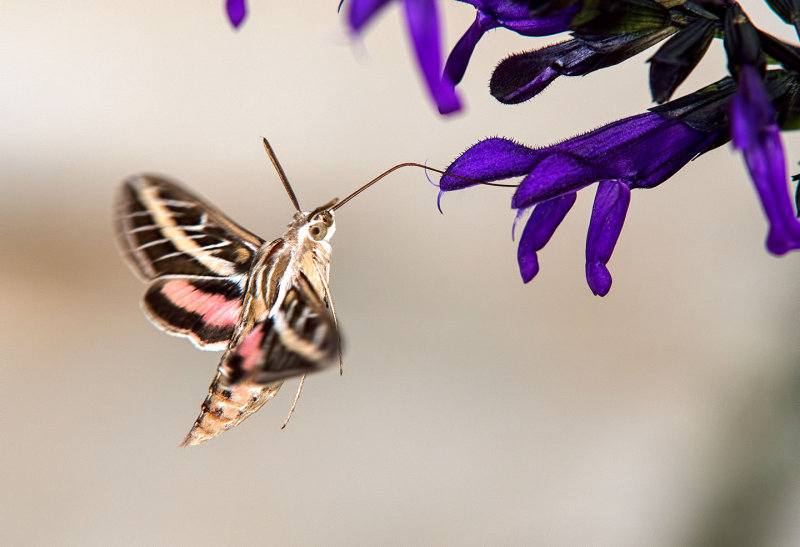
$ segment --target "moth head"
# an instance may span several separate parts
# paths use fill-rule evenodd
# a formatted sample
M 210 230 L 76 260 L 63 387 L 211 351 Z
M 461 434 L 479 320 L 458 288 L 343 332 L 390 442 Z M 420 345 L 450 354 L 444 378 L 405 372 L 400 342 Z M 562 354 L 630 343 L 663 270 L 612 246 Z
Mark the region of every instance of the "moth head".
M 331 208 L 339 201 L 335 199 L 321 207 L 320 207 L 309 213 L 307 223 L 309 236 L 312 240 L 319 241 L 330 238 L 335 230 L 335 222 L 333 212 Z

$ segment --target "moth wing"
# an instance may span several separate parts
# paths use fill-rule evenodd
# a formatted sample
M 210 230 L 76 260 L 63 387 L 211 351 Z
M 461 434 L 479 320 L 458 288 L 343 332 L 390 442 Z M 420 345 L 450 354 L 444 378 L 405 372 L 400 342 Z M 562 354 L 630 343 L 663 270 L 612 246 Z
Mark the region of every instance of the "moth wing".
M 243 286 L 238 282 L 229 278 L 190 276 L 161 276 L 149 284 L 142 301 L 143 308 L 148 318 L 157 326 L 169 334 L 187 337 L 200 349 L 215 351 L 223 350 L 227 347 L 236 326 L 240 319 L 243 301 Z
M 264 241 L 231 220 L 213 206 L 176 183 L 153 175 L 137 175 L 126 180 L 122 185 L 116 200 L 114 223 L 118 241 L 134 270 L 147 281 L 166 275 L 184 275 L 210 277 L 244 277 L 248 273 L 255 254 Z
M 226 348 L 241 313 L 244 288 L 252 261 L 263 240 L 235 223 L 209 203 L 174 182 L 152 175 L 138 175 L 128 179 L 122 184 L 116 202 L 114 222 L 118 241 L 128 261 L 141 278 L 151 281 L 143 298 L 143 310 L 153 323 L 170 334 L 188 337 L 199 349 L 222 350 Z
M 223 357 L 219 367 L 222 380 L 230 386 L 243 381 L 264 385 L 274 383 L 288 378 L 318 371 L 334 363 L 338 356 L 339 338 L 334 321 L 328 308 L 304 275 L 300 273 L 293 283 L 288 283 L 281 296 L 264 316 L 258 320 L 248 332 L 243 334 Z

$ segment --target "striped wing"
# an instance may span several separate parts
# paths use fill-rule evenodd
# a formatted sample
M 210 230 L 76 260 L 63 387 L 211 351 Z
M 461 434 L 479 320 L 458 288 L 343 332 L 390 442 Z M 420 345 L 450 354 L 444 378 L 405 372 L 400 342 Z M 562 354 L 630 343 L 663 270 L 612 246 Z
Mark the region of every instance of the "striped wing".
M 301 272 L 295 282 L 288 286 L 283 297 L 276 302 L 264 317 L 257 321 L 252 328 L 237 339 L 220 363 L 219 370 L 228 385 L 234 385 L 243 381 L 266 384 L 317 371 L 333 363 L 338 354 L 338 337 L 335 324 L 329 311 Z
M 136 272 L 148 281 L 163 275 L 186 275 L 210 277 L 242 277 L 247 275 L 255 253 L 264 241 L 235 223 L 207 202 L 175 183 L 152 175 L 138 175 L 124 182 L 117 198 L 115 217 L 116 232 L 121 246 Z
M 254 257 L 263 240 L 236 224 L 211 205 L 175 183 L 150 175 L 140 175 L 128 179 L 121 187 L 115 207 L 115 224 L 118 241 L 134 270 L 144 279 L 150 281 L 143 300 L 145 312 L 154 324 L 171 334 L 188 337 L 200 349 L 221 350 L 226 348 L 240 315 L 248 273 Z

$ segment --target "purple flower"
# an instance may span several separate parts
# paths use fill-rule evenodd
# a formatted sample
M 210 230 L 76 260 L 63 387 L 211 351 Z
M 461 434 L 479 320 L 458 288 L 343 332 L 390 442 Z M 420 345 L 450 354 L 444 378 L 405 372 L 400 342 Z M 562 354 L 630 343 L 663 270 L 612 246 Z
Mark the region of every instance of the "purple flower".
M 474 6 L 477 11 L 475 20 L 453 48 L 446 62 L 444 73 L 452 82 L 457 84 L 462 79 L 473 51 L 481 37 L 489 30 L 500 27 L 506 28 L 525 36 L 542 36 L 556 34 L 567 30 L 571 21 L 579 9 L 579 5 L 575 4 L 564 9 L 543 17 L 532 17 L 527 7 L 523 5 L 510 2 L 506 0 L 459 0 Z
M 766 244 L 770 252 L 780 255 L 794 249 L 800 249 L 800 224 L 795 217 L 788 189 L 786 163 L 775 112 L 759 71 L 750 64 L 743 64 L 740 69 L 738 81 L 739 86 L 730 103 L 731 121 L 731 134 L 734 146 L 742 151 L 743 156 L 760 198 L 762 206 L 770 224 Z
M 247 14 L 247 8 L 245 0 L 226 0 L 226 11 L 230 22 L 235 29 L 238 29 L 243 22 Z
M 451 113 L 460 109 L 460 102 L 455 92 L 454 85 L 449 79 L 442 77 L 442 63 L 438 14 L 436 0 L 404 0 L 405 13 L 407 26 L 412 39 L 418 62 L 429 91 L 437 105 L 439 112 L 443 114 Z M 360 32 L 379 10 L 391 0 L 352 0 L 350 4 L 349 23 L 353 31 Z
M 610 290 L 611 276 L 606 267 L 618 239 L 627 211 L 630 198 L 630 189 L 655 187 L 670 177 L 696 156 L 725 138 L 718 132 L 693 129 L 679 120 L 666 118 L 650 112 L 614 122 L 593 131 L 545 148 L 535 149 L 501 138 L 492 138 L 479 142 L 465 152 L 448 167 L 447 174 L 490 182 L 525 175 L 513 197 L 512 206 L 520 214 L 533 209 L 519 241 L 518 261 L 523 281 L 528 282 L 539 272 L 537 253 L 548 241 L 575 201 L 576 192 L 589 185 L 598 183 L 586 244 L 586 277 L 592 293 L 603 296 Z M 440 180 L 441 193 L 464 188 L 478 183 L 445 175 Z

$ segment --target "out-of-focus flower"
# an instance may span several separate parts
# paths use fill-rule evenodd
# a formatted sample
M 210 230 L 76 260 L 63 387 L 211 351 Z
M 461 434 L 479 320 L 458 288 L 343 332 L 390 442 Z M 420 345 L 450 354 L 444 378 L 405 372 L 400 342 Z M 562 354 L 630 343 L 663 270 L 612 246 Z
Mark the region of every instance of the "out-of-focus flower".
M 438 11 L 435 0 L 403 0 L 408 30 L 413 42 L 418 62 L 429 90 L 441 113 L 445 114 L 460 110 L 460 102 L 455 92 L 455 85 L 462 79 L 477 42 L 488 30 L 502 27 L 526 36 L 543 36 L 565 31 L 579 8 L 578 4 L 569 5 L 557 11 L 533 17 L 527 7 L 504 0 L 459 0 L 476 7 L 476 19 L 452 49 L 442 72 Z M 390 0 L 350 0 L 348 18 L 351 29 L 360 33 L 364 27 Z
M 769 222 L 769 229 L 766 244 L 769 251 L 780 255 L 794 249 L 800 249 L 800 224 L 796 219 L 788 189 L 788 177 L 785 157 L 773 101 L 766 88 L 764 79 L 766 62 L 760 34 L 738 5 L 733 5 L 726 10 L 724 43 L 728 59 L 729 70 L 738 83 L 737 91 L 730 100 L 731 136 L 735 147 L 741 151 L 759 196 L 763 210 Z M 775 2 L 791 12 L 792 2 Z
M 599 182 L 589 228 L 586 246 L 586 273 L 588 283 L 593 293 L 602 296 L 610 290 L 611 277 L 606 266 L 619 236 L 628 207 L 631 188 L 653 188 L 674 174 L 693 158 L 724 140 L 719 131 L 697 130 L 677 119 L 650 112 L 614 122 L 593 131 L 545 148 L 535 149 L 501 138 L 492 138 L 479 142 L 465 152 L 448 167 L 447 173 L 475 180 L 494 181 L 525 175 L 512 199 L 512 207 L 520 214 L 533 209 L 523 231 L 518 248 L 518 261 L 523 280 L 528 283 L 539 271 L 536 252 L 546 244 L 574 202 L 577 190 Z M 471 181 L 443 175 L 439 183 L 442 193 L 475 185 Z
M 232 26 L 236 29 L 240 27 L 247 15 L 247 8 L 245 0 L 226 0 L 225 6 L 227 15 Z
M 413 43 L 418 63 L 429 91 L 435 102 L 440 113 L 446 114 L 460 110 L 460 102 L 455 92 L 454 84 L 448 79 L 442 77 L 442 64 L 441 43 L 438 12 L 436 0 L 403 0 L 407 27 Z M 365 26 L 380 10 L 392 0 L 351 0 L 349 4 L 348 21 L 353 32 L 361 32 Z
M 768 250 L 779 255 L 794 249 L 800 249 L 800 224 L 795 216 L 788 188 L 788 178 L 783 147 L 774 109 L 759 71 L 747 63 L 740 68 L 738 89 L 731 101 L 731 134 L 734 146 L 741 151 L 759 196 L 765 214 L 769 222 L 769 230 L 766 243 Z

